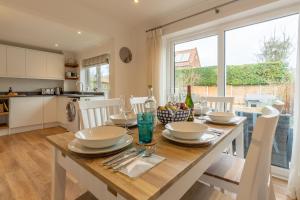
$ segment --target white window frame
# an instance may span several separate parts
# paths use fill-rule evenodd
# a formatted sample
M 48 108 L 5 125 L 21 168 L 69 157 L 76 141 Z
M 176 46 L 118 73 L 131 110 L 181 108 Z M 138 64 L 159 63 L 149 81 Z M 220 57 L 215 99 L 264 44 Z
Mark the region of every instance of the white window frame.
M 220 24 L 216 24 L 216 23 L 212 26 L 205 27 L 204 29 L 200 29 L 184 34 L 178 36 L 172 37 L 165 36 L 167 45 L 166 56 L 165 54 L 167 75 L 166 80 L 167 81 L 165 91 L 170 92 L 170 88 L 174 88 L 175 82 L 174 57 L 175 55 L 171 53 L 176 51 L 174 48 L 176 44 L 182 43 L 207 37 L 215 35 L 219 36 L 218 37 L 218 79 L 217 83 L 219 96 L 225 96 L 226 92 L 225 75 L 226 77 L 225 58 L 225 32 L 230 30 L 248 26 L 284 17 L 295 14 L 300 14 L 300 4 L 297 4 L 297 6 L 294 5 L 282 8 L 270 9 L 270 11 L 264 12 L 260 11 L 256 13 L 251 12 L 251 15 L 247 16 L 244 15 L 241 19 L 237 20 L 232 20 L 225 23 Z M 288 179 L 289 171 L 288 169 L 285 169 L 274 166 L 272 166 L 272 175 L 284 179 Z

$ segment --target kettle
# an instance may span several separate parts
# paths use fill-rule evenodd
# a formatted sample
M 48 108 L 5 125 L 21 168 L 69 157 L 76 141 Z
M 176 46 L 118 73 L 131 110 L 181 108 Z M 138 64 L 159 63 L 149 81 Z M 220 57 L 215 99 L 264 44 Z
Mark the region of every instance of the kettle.
M 60 87 L 56 87 L 55 89 L 55 93 L 56 95 L 60 95 L 62 92 L 62 88 Z

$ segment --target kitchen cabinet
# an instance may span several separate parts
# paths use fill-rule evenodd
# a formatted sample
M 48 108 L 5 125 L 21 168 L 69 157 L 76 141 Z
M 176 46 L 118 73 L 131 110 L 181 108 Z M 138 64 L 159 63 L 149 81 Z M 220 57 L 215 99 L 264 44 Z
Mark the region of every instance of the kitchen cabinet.
M 65 125 L 69 122 L 67 122 L 66 111 L 66 107 L 69 101 L 69 98 L 67 97 L 58 97 L 57 102 L 57 120 L 60 124 Z
M 6 76 L 7 71 L 6 68 L 6 46 L 4 45 L 0 45 L 0 76 Z
M 48 78 L 59 79 L 64 80 L 64 70 L 65 72 L 64 65 L 64 56 L 60 54 L 50 53 L 46 53 L 46 66 L 47 76 Z
M 23 127 L 27 126 L 43 124 L 43 98 L 41 97 L 16 97 L 14 98 L 10 98 L 10 106 L 9 123 L 9 127 L 12 128 Z
M 7 54 L 6 56 L 7 60 L 6 62 L 7 72 L 7 76 L 12 77 L 25 77 L 26 75 L 26 55 L 25 51 L 27 51 L 23 48 L 10 46 L 7 46 L 6 50 Z
M 26 50 L 26 77 L 31 78 L 43 78 L 47 76 L 46 65 L 46 56 L 45 52 L 35 50 L 27 49 Z
M 50 123 L 57 122 L 57 99 L 54 95 L 53 97 L 43 97 L 43 123 Z

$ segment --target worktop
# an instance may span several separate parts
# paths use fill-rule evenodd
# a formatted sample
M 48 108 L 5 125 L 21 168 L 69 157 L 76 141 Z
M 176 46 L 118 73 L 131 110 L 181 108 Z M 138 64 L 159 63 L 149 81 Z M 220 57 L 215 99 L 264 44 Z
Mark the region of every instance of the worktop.
M 7 95 L 7 92 L 0 92 L 0 98 L 10 98 L 27 97 L 43 97 L 60 96 L 64 96 L 72 98 L 89 97 L 100 96 L 104 96 L 104 93 L 102 92 L 96 92 L 98 93 L 92 92 L 65 92 L 59 95 L 41 94 L 41 92 L 16 92 L 19 94 L 15 96 L 11 96 Z

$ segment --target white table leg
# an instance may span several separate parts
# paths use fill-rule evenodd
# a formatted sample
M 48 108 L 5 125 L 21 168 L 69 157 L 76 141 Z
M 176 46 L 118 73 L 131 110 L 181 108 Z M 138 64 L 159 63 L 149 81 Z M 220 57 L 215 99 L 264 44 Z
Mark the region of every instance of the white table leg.
M 57 153 L 61 153 L 54 147 L 53 148 L 53 153 L 52 172 L 52 190 L 51 199 L 54 200 L 64 200 L 65 198 L 65 186 L 66 174 L 66 170 L 58 164 L 57 159 Z
M 235 142 L 236 140 L 236 153 L 238 157 L 243 158 L 244 158 L 244 127 L 245 126 L 241 125 L 242 126 L 240 130 L 241 130 L 241 131 L 238 136 L 237 135 Z

